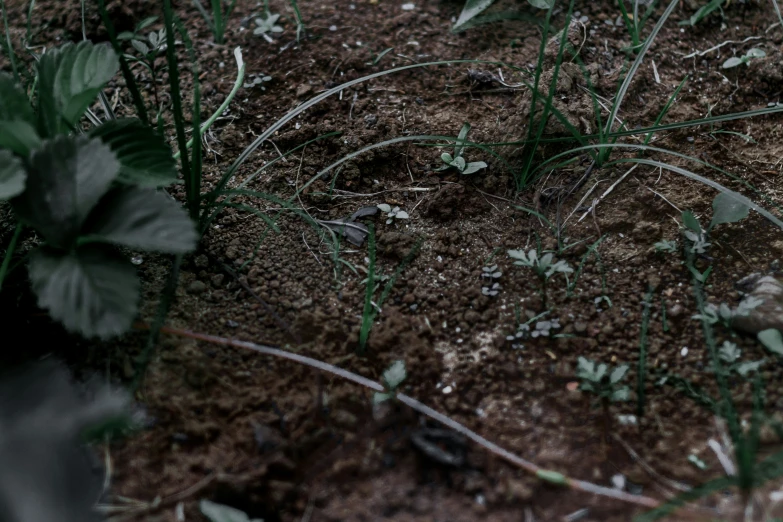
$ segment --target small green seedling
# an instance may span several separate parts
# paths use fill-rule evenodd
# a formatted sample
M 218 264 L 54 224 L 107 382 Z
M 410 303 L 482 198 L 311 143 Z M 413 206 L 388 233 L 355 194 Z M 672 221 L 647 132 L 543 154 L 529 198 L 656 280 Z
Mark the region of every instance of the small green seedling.
M 386 391 L 384 392 L 375 392 L 373 399 L 373 403 L 377 405 L 395 397 L 398 388 L 407 376 L 404 360 L 396 360 L 383 374 L 382 380 Z
M 677 241 L 669 240 L 662 240 L 655 243 L 654 246 L 656 252 L 672 253 L 676 253 L 678 251 L 679 245 Z
M 247 89 L 248 88 L 260 87 L 261 91 L 265 90 L 265 86 L 263 84 L 272 80 L 271 76 L 260 74 L 250 74 L 249 77 L 250 81 L 243 84 L 243 87 Z
M 628 401 L 630 398 L 630 388 L 626 385 L 621 383 L 627 374 L 629 367 L 627 364 L 622 364 L 614 368 L 609 367 L 606 363 L 596 363 L 581 356 L 578 359 L 577 377 L 581 379 L 580 389 L 594 394 L 599 401 L 607 400 L 611 402 L 617 402 Z
M 710 1 L 697 10 L 689 19 L 678 22 L 678 25 L 682 26 L 684 25 L 693 26 L 703 19 L 705 18 L 715 11 L 720 11 L 723 17 L 722 5 L 728 0 L 710 0 Z
M 399 206 L 392 207 L 387 204 L 380 204 L 376 206 L 380 211 L 386 214 L 386 224 L 392 224 L 395 220 L 400 219 L 409 219 L 409 215 L 406 211 L 401 210 Z
M 257 26 L 254 30 L 254 35 L 263 37 L 268 42 L 272 44 L 273 40 L 269 35 L 269 33 L 279 33 L 283 32 L 283 28 L 276 24 L 280 17 L 280 14 L 265 13 L 267 15 L 263 18 L 255 18 L 255 22 Z
M 748 296 L 740 302 L 740 303 L 734 310 L 725 303 L 718 305 L 711 303 L 705 305 L 702 314 L 694 314 L 692 318 L 706 321 L 709 325 L 714 325 L 720 322 L 725 328 L 730 328 L 732 320 L 736 317 L 743 317 L 749 315 L 751 311 L 763 303 L 763 300 L 754 296 Z
M 738 57 L 734 56 L 729 58 L 723 63 L 722 68 L 727 69 L 736 67 L 742 64 L 745 64 L 749 66 L 750 61 L 756 58 L 762 58 L 766 56 L 766 52 L 761 49 L 757 48 L 751 48 L 745 55 Z
M 718 352 L 718 357 L 729 365 L 726 369 L 727 373 L 734 372 L 745 378 L 751 372 L 757 371 L 766 362 L 766 358 L 757 361 L 747 362 L 740 362 L 741 351 L 734 342 L 724 341 Z
M 152 16 L 144 19 L 137 23 L 133 31 L 127 31 L 121 32 L 117 35 L 117 39 L 123 41 L 129 41 L 136 40 L 143 41 L 144 37 L 142 31 L 154 23 L 158 20 L 158 16 Z
M 558 273 L 562 273 L 566 279 L 566 283 L 568 286 L 568 278 L 567 274 L 572 273 L 573 269 L 563 259 L 554 263 L 554 254 L 550 253 L 540 256 L 535 249 L 531 249 L 526 253 L 522 250 L 508 250 L 508 255 L 513 259 L 515 259 L 514 264 L 518 266 L 525 266 L 531 268 L 540 280 L 543 305 L 546 309 L 547 297 L 547 284 L 549 279 L 554 275 Z
M 604 418 L 604 433 L 607 438 L 612 424 L 609 408 L 611 402 L 621 402 L 630 400 L 630 388 L 621 382 L 626 377 L 629 367 L 626 363 L 612 368 L 603 362 L 598 364 L 581 356 L 578 359 L 577 377 L 581 380 L 579 389 L 595 395 L 594 407 L 600 403 L 603 410 Z
M 211 522 L 264 522 L 263 519 L 250 519 L 246 513 L 235 508 L 228 506 L 212 502 L 208 500 L 201 500 L 199 506 L 201 512 Z
M 441 154 L 441 158 L 445 165 L 435 170 L 442 171 L 452 168 L 457 169 L 460 173 L 465 175 L 472 174 L 488 166 L 484 161 L 470 162 L 466 162 L 462 155 L 464 151 L 466 138 L 471 128 L 470 124 L 465 122 L 459 134 L 455 145 L 453 154 L 445 152 Z

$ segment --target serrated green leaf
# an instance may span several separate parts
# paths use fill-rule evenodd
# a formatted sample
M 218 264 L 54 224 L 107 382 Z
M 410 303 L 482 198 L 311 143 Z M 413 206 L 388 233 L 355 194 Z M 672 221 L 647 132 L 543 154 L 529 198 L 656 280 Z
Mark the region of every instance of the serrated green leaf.
M 8 151 L 4 150 L 0 150 L 0 200 L 7 200 L 21 193 L 25 187 L 26 173 L 21 161 Z
M 149 187 L 160 187 L 174 183 L 177 178 L 177 167 L 170 148 L 164 139 L 150 129 L 139 120 L 134 118 L 124 118 L 108 121 L 90 131 L 90 136 L 99 138 L 111 148 L 120 163 L 120 169 L 118 181 L 134 185 Z
M 91 239 L 115 244 L 135 249 L 176 254 L 183 254 L 191 251 L 195 248 L 198 238 L 194 224 L 178 202 L 164 194 L 153 189 L 132 187 L 113 190 L 103 198 L 90 217 L 84 228 L 83 234 Z
M 124 333 L 129 330 L 136 315 L 140 286 L 134 266 L 107 245 L 90 245 L 66 253 L 45 247 L 37 250 L 31 255 L 29 266 L 30 279 L 40 307 L 48 311 L 51 317 L 61 322 L 67 330 L 89 337 L 109 338 Z
M 201 500 L 199 505 L 201 513 L 207 517 L 212 522 L 263 522 L 263 519 L 249 519 L 247 514 L 233 507 L 215 503 L 208 500 Z
M 41 140 L 33 126 L 22 120 L 0 120 L 0 148 L 6 148 L 13 152 L 19 156 L 25 157 L 29 156 L 31 152 L 41 146 Z
M 783 336 L 779 330 L 775 329 L 768 329 L 761 331 L 756 335 L 759 340 L 767 349 L 776 354 L 783 356 Z
M 88 41 L 83 41 L 78 44 L 67 43 L 44 54 L 38 64 L 39 80 L 39 131 L 49 137 L 66 131 L 78 121 L 105 84 L 112 78 L 119 68 L 118 57 L 109 45 L 95 45 Z
M 713 199 L 713 217 L 710 226 L 711 228 L 719 224 L 737 222 L 747 217 L 749 213 L 749 207 L 742 202 L 738 200 L 726 193 L 721 192 Z
M 37 230 L 50 245 L 65 249 L 70 248 L 78 235 L 84 221 L 103 195 L 107 192 L 119 169 L 119 164 L 111 150 L 99 140 L 80 137 L 59 136 L 46 142 L 31 156 L 27 173 L 27 190 L 11 202 L 18 216 Z
M 684 211 L 682 214 L 683 224 L 689 229 L 697 234 L 701 234 L 701 227 L 697 219 L 694 214 L 690 211 Z
M 21 120 L 31 125 L 35 125 L 35 116 L 24 90 L 20 88 L 9 74 L 0 72 L 0 120 Z

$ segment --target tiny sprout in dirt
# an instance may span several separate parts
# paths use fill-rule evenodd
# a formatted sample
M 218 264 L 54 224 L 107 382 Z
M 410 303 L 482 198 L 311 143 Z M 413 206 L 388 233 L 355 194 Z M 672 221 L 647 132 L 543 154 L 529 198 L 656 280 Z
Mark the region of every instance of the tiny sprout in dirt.
M 718 352 L 718 357 L 724 362 L 728 364 L 727 372 L 735 372 L 744 378 L 750 373 L 759 369 L 766 361 L 765 359 L 749 362 L 739 362 L 741 351 L 734 342 L 724 341 Z
M 758 58 L 762 58 L 766 56 L 766 52 L 761 49 L 757 48 L 753 48 L 748 51 L 745 55 L 739 57 L 735 56 L 729 58 L 723 63 L 722 68 L 727 69 L 736 67 L 742 64 L 745 64 L 749 66 L 749 62 L 753 59 Z
M 656 252 L 672 253 L 676 253 L 678 250 L 678 246 L 679 246 L 677 241 L 669 240 L 663 240 L 655 243 L 654 245 Z
M 502 273 L 496 264 L 491 266 L 486 266 L 482 267 L 482 272 L 481 277 L 485 282 L 484 286 L 482 286 L 482 294 L 491 297 L 497 296 L 502 287 L 497 281 L 502 275 Z
M 514 261 L 514 265 L 528 267 L 532 269 L 539 279 L 541 283 L 541 293 L 544 306 L 546 309 L 547 295 L 547 282 L 554 274 L 561 273 L 566 277 L 566 284 L 568 284 L 568 278 L 567 274 L 572 273 L 573 269 L 563 260 L 554 262 L 554 254 L 550 253 L 540 256 L 535 249 L 531 249 L 527 252 L 521 250 L 508 250 L 508 254 Z
M 409 219 L 409 214 L 405 211 L 401 210 L 399 206 L 392 207 L 387 204 L 380 204 L 376 206 L 380 211 L 386 214 L 386 224 L 392 224 L 395 220 L 400 219 Z
M 580 356 L 578 360 L 577 377 L 581 380 L 580 389 L 594 394 L 597 399 L 604 401 L 619 402 L 630 400 L 630 388 L 626 385 L 621 383 L 627 374 L 629 367 L 626 363 L 613 368 L 604 363 L 597 363 Z
M 255 19 L 256 27 L 253 32 L 255 36 L 261 36 L 271 44 L 273 41 L 268 33 L 279 33 L 283 32 L 283 28 L 276 24 L 281 15 L 279 14 L 266 13 L 264 18 L 259 17 Z
M 259 74 L 252 74 L 248 76 L 250 81 L 243 84 L 243 87 L 247 89 L 249 88 L 260 87 L 261 91 L 266 90 L 265 86 L 263 84 L 272 80 L 271 76 Z
M 375 392 L 373 400 L 374 404 L 379 404 L 394 397 L 397 389 L 407 377 L 407 373 L 404 361 L 400 360 L 396 360 L 387 370 L 384 371 L 382 379 L 386 392 Z
M 441 153 L 441 159 L 445 165 L 436 170 L 440 171 L 447 170 L 451 168 L 457 169 L 460 173 L 465 175 L 472 174 L 488 166 L 484 161 L 471 162 L 467 162 L 462 155 L 464 151 L 467 135 L 471 128 L 469 123 L 465 123 L 462 128 L 458 136 L 456 145 L 453 153 Z

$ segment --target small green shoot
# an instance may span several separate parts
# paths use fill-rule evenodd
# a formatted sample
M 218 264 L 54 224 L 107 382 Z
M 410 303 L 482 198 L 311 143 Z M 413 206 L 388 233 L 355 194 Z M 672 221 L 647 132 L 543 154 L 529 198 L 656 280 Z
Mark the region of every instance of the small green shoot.
M 388 400 L 392 399 L 396 396 L 396 392 L 399 387 L 406 378 L 407 374 L 404 361 L 400 360 L 396 360 L 383 374 L 382 379 L 386 392 L 376 392 L 373 397 L 373 404 L 377 405 Z
M 597 400 L 607 400 L 613 402 L 629 401 L 630 397 L 630 388 L 620 382 L 626 377 L 629 367 L 626 363 L 613 368 L 604 363 L 597 364 L 593 361 L 589 360 L 581 356 L 578 359 L 577 377 L 581 380 L 580 389 L 589 392 L 595 396 Z
M 461 129 L 455 145 L 453 154 L 445 152 L 441 154 L 441 159 L 445 165 L 435 170 L 442 171 L 454 168 L 462 174 L 467 175 L 472 174 L 488 166 L 484 161 L 470 162 L 466 162 L 462 155 L 465 147 L 464 143 L 471 128 L 470 124 L 466 122 Z
M 729 58 L 723 63 L 722 68 L 727 69 L 736 67 L 742 64 L 749 66 L 750 61 L 757 58 L 762 58 L 766 56 L 766 52 L 761 49 L 757 48 L 751 48 L 745 55 L 738 57 L 734 56 Z
M 255 18 L 255 23 L 257 26 L 252 33 L 257 36 L 262 36 L 268 43 L 273 43 L 274 40 L 269 35 L 269 33 L 279 33 L 283 32 L 283 28 L 276 24 L 280 17 L 280 14 L 265 13 L 267 14 L 263 17 L 259 17 Z
M 201 512 L 211 522 L 264 522 L 263 519 L 250 519 L 246 513 L 235 508 L 228 506 L 212 502 L 208 500 L 201 500 L 199 504 L 199 508 Z
M 726 0 L 710 0 L 709 2 L 697 10 L 689 19 L 678 22 L 678 25 L 682 26 L 684 25 L 693 26 L 703 19 L 705 18 L 715 11 L 720 11 L 722 14 L 722 5 Z
M 563 274 L 566 279 L 566 285 L 568 286 L 568 274 L 574 271 L 564 260 L 554 262 L 554 253 L 546 253 L 541 257 L 535 249 L 530 249 L 527 253 L 523 250 L 507 250 L 508 256 L 515 260 L 514 265 L 527 267 L 532 269 L 541 282 L 541 291 L 544 309 L 547 305 L 547 284 L 549 279 L 554 275 L 559 273 Z
M 399 206 L 392 207 L 387 204 L 380 204 L 376 206 L 380 211 L 386 214 L 386 224 L 392 224 L 395 220 L 400 219 L 409 219 L 409 214 L 405 211 L 401 210 Z
M 221 45 L 225 43 L 225 30 L 228 19 L 233 11 L 237 0 L 232 0 L 228 1 L 224 11 L 223 6 L 224 0 L 211 0 L 211 6 L 212 14 L 208 12 L 200 0 L 192 0 L 194 5 L 208 24 L 213 34 L 216 43 Z
M 655 243 L 654 246 L 656 252 L 660 252 L 672 254 L 678 252 L 679 246 L 678 242 L 675 240 L 662 240 Z

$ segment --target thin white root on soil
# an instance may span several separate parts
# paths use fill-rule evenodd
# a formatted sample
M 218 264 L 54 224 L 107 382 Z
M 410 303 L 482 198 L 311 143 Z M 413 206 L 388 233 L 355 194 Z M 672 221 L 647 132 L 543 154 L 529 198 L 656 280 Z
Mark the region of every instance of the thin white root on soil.
M 403 394 L 397 394 L 396 399 L 419 412 L 465 436 L 499 457 L 533 474 L 546 481 L 570 487 L 570 488 L 650 508 L 658 507 L 661 503 L 659 500 L 641 495 L 636 495 L 584 481 L 569 478 L 558 473 L 543 468 L 514 454 L 491 442 L 459 423 L 416 400 Z M 387 391 L 381 384 L 330 364 L 311 358 L 273 347 L 170 327 L 162 327 L 161 332 L 220 345 L 248 349 L 263 354 L 288 359 L 343 378 L 378 392 Z M 147 325 L 137 324 L 137 329 L 148 329 Z

